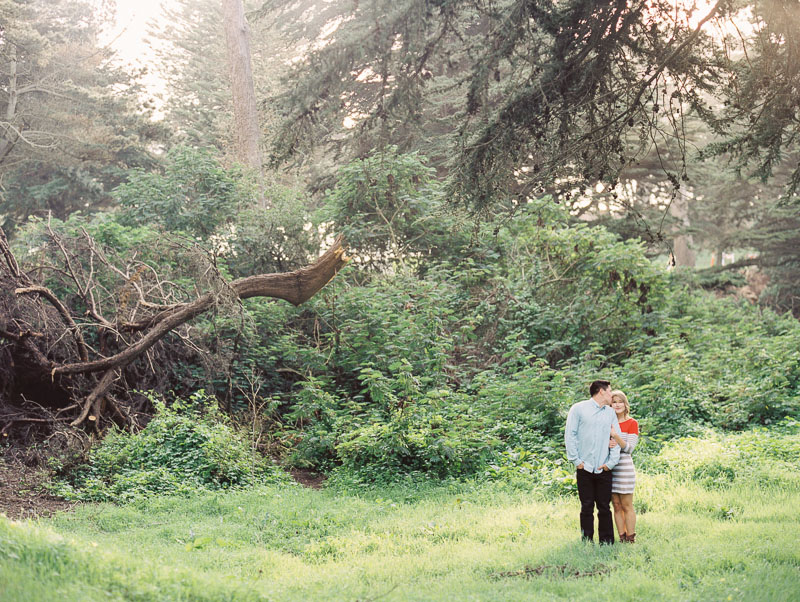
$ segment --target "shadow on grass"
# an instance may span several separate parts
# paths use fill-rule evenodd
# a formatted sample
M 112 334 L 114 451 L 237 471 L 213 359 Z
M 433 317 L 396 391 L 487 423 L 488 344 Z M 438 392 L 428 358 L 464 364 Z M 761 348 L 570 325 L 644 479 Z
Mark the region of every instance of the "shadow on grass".
M 488 577 L 492 581 L 545 579 L 552 580 L 574 580 L 600 578 L 610 575 L 615 568 L 616 560 L 626 544 L 618 542 L 614 545 L 601 545 L 576 539 L 576 540 L 551 551 L 544 556 L 537 559 L 536 563 L 527 563 L 518 569 L 489 572 Z

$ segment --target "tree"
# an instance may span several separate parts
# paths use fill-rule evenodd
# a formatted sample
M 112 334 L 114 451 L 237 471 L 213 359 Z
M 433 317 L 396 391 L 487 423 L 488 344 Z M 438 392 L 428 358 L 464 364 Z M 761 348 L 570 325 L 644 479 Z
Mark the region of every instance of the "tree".
M 164 18 L 159 28 L 151 27 L 149 35 L 161 43 L 155 46 L 160 60 L 157 66 L 159 74 L 165 82 L 164 101 L 165 121 L 169 126 L 177 143 L 200 147 L 213 147 L 222 151 L 233 147 L 233 131 L 232 102 L 225 59 L 225 41 L 222 29 L 222 7 L 218 0 L 179 1 L 171 8 L 164 8 Z
M 324 145 L 337 156 L 363 157 L 374 150 L 394 145 L 404 152 L 418 151 L 427 156 L 440 175 L 446 174 L 451 134 L 458 126 L 459 96 L 469 64 L 463 37 L 484 35 L 480 14 L 465 6 L 463 16 L 446 7 L 440 10 L 459 22 L 439 24 L 433 15 L 434 5 L 424 2 L 347 2 L 329 3 L 308 1 L 275 7 L 275 3 L 267 3 L 253 15 L 258 21 L 272 23 L 299 47 L 298 57 L 304 57 L 285 78 L 287 88 L 278 99 L 288 117 L 277 130 L 274 147 L 274 158 L 309 157 L 314 147 Z
M 163 9 L 166 17 L 158 28 L 152 27 L 149 36 L 160 41 L 158 49 L 160 59 L 157 69 L 167 85 L 164 94 L 165 123 L 170 127 L 175 142 L 198 147 L 213 147 L 225 153 L 230 161 L 238 161 L 247 164 L 235 151 L 235 134 L 234 103 L 228 63 L 222 4 L 219 0 L 177 0 L 172 7 Z M 279 75 L 294 51 L 261 23 L 256 22 L 251 26 L 252 34 L 250 40 L 252 75 L 256 99 L 268 98 L 276 93 L 279 83 Z M 268 103 L 258 101 L 258 132 L 264 142 L 271 134 L 274 111 Z
M 407 123 L 432 124 L 424 118 L 438 92 L 447 87 L 453 126 L 446 145 L 451 199 L 478 213 L 499 208 L 507 212 L 530 197 L 548 193 L 567 202 L 573 190 L 595 189 L 599 182 L 606 191 L 578 210 L 585 213 L 620 204 L 613 196 L 640 162 L 651 168 L 649 183 L 664 198 L 654 203 L 643 193 L 633 211 L 623 208 L 626 222 L 613 227 L 644 234 L 649 243 L 663 244 L 671 237 L 693 236 L 718 249 L 746 243 L 762 252 L 758 261 L 769 267 L 782 261 L 773 253 L 792 246 L 777 215 L 790 225 L 800 178 L 800 94 L 799 8 L 796 0 L 717 1 L 700 13 L 694 3 L 569 0 L 565 2 L 520 0 L 464 2 L 412 0 L 375 0 L 336 4 L 337 15 L 323 12 L 328 27 L 292 73 L 293 87 L 282 99 L 285 118 L 273 153 L 277 161 L 304 156 L 321 143 L 363 157 L 368 149 L 349 142 L 369 131 L 383 145 L 401 141 Z M 772 194 L 751 180 L 755 178 L 784 187 L 782 209 L 772 208 Z M 667 215 L 677 194 L 692 197 L 678 217 Z M 703 125 L 706 139 L 694 147 L 686 132 Z M 758 236 L 743 237 L 739 227 L 763 224 Z M 764 246 L 769 231 L 787 245 Z M 282 14 L 305 10 L 309 3 L 294 4 Z M 348 131 L 339 125 L 348 117 L 358 125 Z M 716 158 L 698 171 L 693 162 Z M 781 281 L 792 290 L 798 290 L 796 281 Z M 733 176 L 721 177 L 725 167 L 732 167 Z M 792 271 L 781 269 L 782 279 Z
M 751 165 L 756 165 L 748 175 L 755 176 L 765 182 L 788 163 L 789 171 L 784 198 L 789 199 L 796 193 L 800 184 L 800 163 L 797 159 L 800 152 L 800 94 L 800 41 L 796 33 L 800 28 L 800 3 L 796 0 L 762 0 L 743 4 L 752 11 L 751 22 L 753 33 L 746 37 L 740 34 L 738 39 L 731 36 L 725 40 L 736 52 L 728 51 L 720 53 L 725 76 L 720 96 L 724 99 L 725 108 L 720 115 L 704 114 L 706 121 L 722 140 L 710 145 L 705 151 L 705 156 L 726 155 L 736 159 L 735 166 L 738 173 L 747 173 Z
M 761 300 L 772 305 L 780 310 L 789 311 L 796 317 L 800 318 L 800 234 L 800 202 L 796 201 L 790 204 L 783 202 L 774 203 L 758 221 L 755 228 L 744 236 L 743 243 L 757 250 L 758 254 L 758 263 L 765 271 L 770 278 L 770 285 L 763 295 Z
M 62 218 L 76 210 L 93 210 L 109 202 L 108 190 L 121 181 L 127 167 L 151 165 L 151 158 L 146 145 L 162 136 L 161 127 L 149 120 L 149 111 L 139 103 L 140 90 L 134 76 L 114 67 L 108 61 L 111 52 L 97 45 L 97 35 L 101 24 L 89 1 L 51 0 L 34 3 L 17 0 L 1 0 L 0 10 L 0 106 L 3 110 L 0 125 L 0 179 L 3 188 L 0 209 L 7 226 L 22 221 L 28 216 L 50 212 Z
M 662 135 L 681 138 L 683 116 L 693 112 L 721 134 L 733 136 L 719 151 L 738 152 L 746 162 L 763 151 L 767 166 L 780 149 L 794 144 L 797 64 L 795 42 L 786 42 L 799 25 L 795 1 L 715 2 L 701 16 L 691 3 L 570 0 L 566 2 L 518 0 L 472 2 L 409 0 L 374 0 L 343 4 L 335 32 L 308 54 L 292 75 L 296 85 L 284 98 L 285 120 L 276 150 L 277 160 L 293 156 L 322 141 L 335 142 L 342 134 L 337 122 L 350 115 L 366 128 L 395 128 L 397 123 L 419 116 L 430 91 L 445 80 L 428 67 L 435 63 L 444 64 L 457 50 L 469 60 L 463 76 L 457 76 L 453 86 L 461 88 L 457 108 L 460 124 L 450 140 L 452 194 L 474 211 L 560 183 L 616 184 L 620 173 L 647 150 L 647 142 Z M 704 32 L 713 24 L 721 25 L 750 7 L 760 22 L 740 59 L 731 49 L 733 37 L 715 38 Z M 754 109 L 773 76 L 779 84 L 765 112 L 747 110 L 741 99 L 748 99 Z M 722 115 L 714 110 L 714 93 L 728 96 L 731 110 Z M 675 189 L 685 172 L 679 171 L 665 173 Z M 480 21 L 479 35 L 464 35 Z M 736 87 L 745 75 L 749 87 Z M 666 131 L 658 117 L 668 116 Z M 369 91 L 363 82 L 376 83 Z

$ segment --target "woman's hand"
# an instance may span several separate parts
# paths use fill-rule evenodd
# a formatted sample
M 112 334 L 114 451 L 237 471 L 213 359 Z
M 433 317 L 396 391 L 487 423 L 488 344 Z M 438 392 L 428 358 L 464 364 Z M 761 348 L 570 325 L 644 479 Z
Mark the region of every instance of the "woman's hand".
M 625 447 L 626 443 L 619 433 L 618 434 L 612 425 L 611 430 L 611 436 L 612 440 L 615 444 L 619 444 L 621 447 Z M 616 445 L 612 445 L 610 441 L 609 447 L 612 448 Z
M 615 441 L 612 437 L 609 442 L 609 448 L 612 449 L 618 445 L 616 439 Z

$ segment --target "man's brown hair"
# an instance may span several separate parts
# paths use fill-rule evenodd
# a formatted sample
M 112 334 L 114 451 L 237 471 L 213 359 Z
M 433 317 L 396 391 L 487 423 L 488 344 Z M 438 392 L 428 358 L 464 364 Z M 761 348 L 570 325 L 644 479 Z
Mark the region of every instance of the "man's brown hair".
M 592 382 L 589 389 L 590 395 L 592 397 L 601 390 L 610 388 L 610 382 L 603 380 L 597 380 Z

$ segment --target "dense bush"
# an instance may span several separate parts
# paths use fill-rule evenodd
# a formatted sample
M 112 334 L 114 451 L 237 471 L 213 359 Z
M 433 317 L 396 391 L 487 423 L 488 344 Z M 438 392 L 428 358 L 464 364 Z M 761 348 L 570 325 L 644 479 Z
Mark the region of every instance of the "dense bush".
M 306 375 L 280 390 L 281 412 L 295 463 L 352 472 L 364 481 L 398 473 L 456 476 L 487 471 L 495 477 L 518 472 L 519 454 L 558 491 L 573 487 L 563 463 L 563 424 L 569 405 L 586 397 L 588 382 L 604 375 L 628 393 L 644 432 L 641 453 L 654 454 L 669 439 L 702 432 L 705 428 L 740 429 L 771 422 L 798 411 L 798 355 L 800 328 L 791 318 L 691 289 L 650 262 L 638 241 L 621 241 L 602 228 L 573 223 L 565 212 L 545 201 L 522 208 L 507 227 L 477 232 L 470 247 L 458 255 L 442 255 L 420 264 L 398 264 L 381 273 L 353 265 L 302 310 L 286 316 L 284 333 L 259 338 L 259 352 L 271 365 Z
M 313 379 L 304 384 L 289 418 L 301 421 L 301 428 L 297 430 L 294 462 L 330 469 L 336 466 L 366 474 L 422 472 L 442 476 L 462 476 L 480 471 L 507 449 L 522 447 L 543 452 L 550 456 L 558 453 L 563 416 L 573 397 L 561 373 L 540 365 L 519 372 L 508 378 L 491 371 L 480 373 L 468 388 L 459 391 L 451 387 L 428 388 L 415 377 L 410 363 L 404 360 L 390 366 L 387 375 L 371 366 L 360 370 L 362 394 L 347 398 L 329 393 L 321 381 Z
M 490 464 L 484 475 L 490 479 L 500 480 L 521 486 L 527 489 L 539 489 L 551 495 L 574 495 L 577 491 L 577 481 L 574 466 L 563 458 L 551 459 L 554 450 L 546 450 L 542 453 L 520 448 L 513 450 L 508 450 L 499 455 L 495 463 Z
M 153 398 L 156 414 L 146 427 L 139 433 L 111 432 L 91 452 L 87 465 L 59 487 L 58 492 L 68 498 L 81 500 L 126 502 L 138 498 L 159 494 L 187 494 L 201 490 L 238 488 L 281 479 L 283 474 L 268 461 L 254 452 L 246 438 L 232 427 L 216 409 L 217 402 L 200 391 L 186 401 L 177 400 L 168 406 L 163 401 Z
M 245 172 L 238 168 L 226 169 L 212 151 L 187 147 L 175 147 L 165 155 L 162 171 L 131 170 L 126 182 L 114 189 L 112 195 L 123 209 L 122 218 L 127 225 L 158 225 L 169 231 L 183 231 L 193 236 L 207 237 L 213 234 L 220 225 L 231 221 L 238 211 L 246 209 L 254 201 L 256 188 L 247 178 Z
M 504 311 L 499 317 L 499 334 L 507 341 L 516 339 L 522 351 L 545 359 L 554 367 L 590 351 L 604 355 L 616 362 L 641 348 L 643 339 L 656 333 L 666 306 L 668 285 L 667 276 L 646 258 L 644 248 L 638 241 L 621 241 L 603 228 L 571 223 L 568 214 L 554 207 L 550 199 L 528 205 L 499 237 L 502 265 L 493 267 L 492 274 L 503 275 L 508 297 Z
M 767 425 L 787 415 L 797 414 L 800 404 L 800 325 L 790 316 L 780 316 L 769 310 L 761 310 L 742 301 L 718 299 L 706 294 L 677 290 L 671 298 L 670 312 L 661 322 L 658 333 L 644 352 L 625 360 L 614 372 L 616 385 L 633 393 L 634 410 L 652 430 L 650 434 L 670 438 L 698 432 L 705 426 L 739 430 L 757 425 Z
M 468 238 L 456 228 L 458 221 L 452 212 L 445 210 L 443 202 L 443 186 L 435 177 L 435 170 L 426 165 L 426 159 L 416 153 L 399 153 L 397 147 L 389 147 L 343 167 L 338 171 L 336 186 L 326 192 L 325 202 L 319 211 L 316 220 L 338 234 L 343 234 L 362 265 L 379 268 L 398 263 L 412 263 L 424 269 L 425 262 L 457 254 L 468 242 Z

